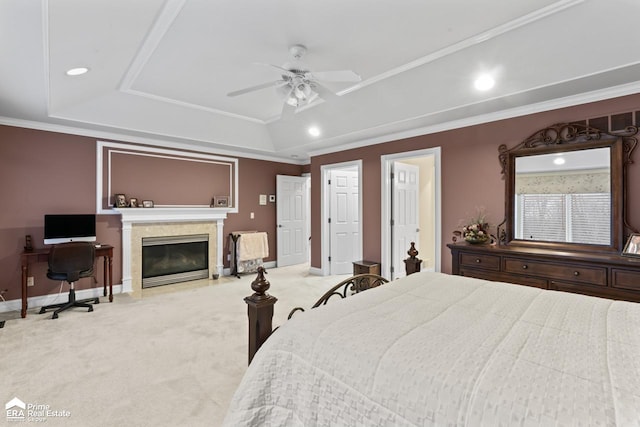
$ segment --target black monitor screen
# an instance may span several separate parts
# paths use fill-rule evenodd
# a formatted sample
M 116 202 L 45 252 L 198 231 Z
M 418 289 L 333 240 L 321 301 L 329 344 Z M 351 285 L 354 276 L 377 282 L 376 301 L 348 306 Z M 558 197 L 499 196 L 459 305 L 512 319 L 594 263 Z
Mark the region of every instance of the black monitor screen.
M 49 214 L 44 216 L 44 244 L 55 244 L 73 241 L 96 241 L 96 214 Z

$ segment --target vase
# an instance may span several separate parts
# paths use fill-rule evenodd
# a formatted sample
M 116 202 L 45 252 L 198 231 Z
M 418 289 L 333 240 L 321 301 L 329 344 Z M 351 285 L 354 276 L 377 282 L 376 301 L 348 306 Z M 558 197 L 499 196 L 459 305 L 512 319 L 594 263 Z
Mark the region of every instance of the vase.
M 464 237 L 465 241 L 472 244 L 479 244 L 486 243 L 488 240 L 488 236 L 474 236 L 468 235 Z

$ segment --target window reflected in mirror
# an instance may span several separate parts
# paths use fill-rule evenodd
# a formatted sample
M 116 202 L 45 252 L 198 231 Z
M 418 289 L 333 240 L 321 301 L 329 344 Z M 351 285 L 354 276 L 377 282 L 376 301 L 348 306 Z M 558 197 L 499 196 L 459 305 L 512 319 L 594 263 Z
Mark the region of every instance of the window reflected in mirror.
M 516 239 L 601 245 L 610 245 L 612 240 L 611 221 L 611 170 L 610 147 L 518 157 L 515 160 L 515 192 L 514 233 Z

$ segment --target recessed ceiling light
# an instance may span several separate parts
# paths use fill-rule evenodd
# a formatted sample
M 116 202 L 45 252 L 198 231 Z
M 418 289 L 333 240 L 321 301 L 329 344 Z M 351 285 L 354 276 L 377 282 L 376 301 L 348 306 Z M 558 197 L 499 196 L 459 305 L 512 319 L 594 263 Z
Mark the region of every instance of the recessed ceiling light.
M 308 131 L 310 135 L 316 137 L 320 135 L 320 130 L 318 127 L 314 126 L 313 126 L 309 128 Z
M 488 75 L 489 74 L 485 74 L 480 76 L 475 80 L 474 85 L 477 90 L 485 91 L 490 89 L 494 86 L 495 82 L 495 81 L 492 76 Z
M 565 162 L 565 158 L 561 157 L 558 157 L 553 160 L 553 162 L 554 164 L 559 165 L 563 165 Z
M 84 74 L 88 72 L 89 70 L 88 68 L 84 67 L 77 67 L 79 68 L 75 68 L 69 69 L 66 73 L 67 75 L 72 76 L 76 76 Z

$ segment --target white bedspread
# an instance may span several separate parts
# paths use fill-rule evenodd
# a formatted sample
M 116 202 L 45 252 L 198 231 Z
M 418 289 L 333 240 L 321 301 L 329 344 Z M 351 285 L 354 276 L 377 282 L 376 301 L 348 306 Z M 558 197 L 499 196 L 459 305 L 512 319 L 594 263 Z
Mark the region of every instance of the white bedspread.
M 275 332 L 256 355 L 234 397 L 225 422 L 226 426 L 410 426 L 414 425 L 523 426 L 583 425 L 604 426 L 640 426 L 640 304 L 622 302 L 435 273 L 423 272 L 304 313 L 299 313 Z

